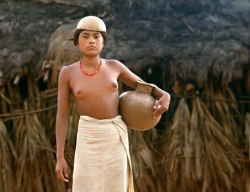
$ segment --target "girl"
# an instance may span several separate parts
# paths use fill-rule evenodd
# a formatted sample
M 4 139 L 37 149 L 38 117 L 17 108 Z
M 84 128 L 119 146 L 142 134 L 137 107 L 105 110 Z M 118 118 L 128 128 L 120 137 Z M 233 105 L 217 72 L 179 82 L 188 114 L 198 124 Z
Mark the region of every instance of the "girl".
M 133 73 L 123 64 L 116 60 L 108 60 L 100 57 L 100 53 L 104 47 L 107 36 L 105 23 L 99 18 L 94 16 L 88 16 L 83 18 L 78 22 L 74 37 L 74 43 L 79 49 L 82 54 L 80 60 L 75 63 L 63 67 L 60 71 L 58 85 L 58 105 L 56 121 L 57 159 L 56 172 L 59 179 L 64 182 L 69 182 L 68 178 L 66 161 L 64 157 L 64 148 L 67 131 L 70 93 L 72 94 L 75 101 L 77 110 L 80 116 L 78 127 L 77 139 L 74 162 L 73 180 L 73 184 L 72 188 L 73 192 L 134 192 L 132 169 L 129 150 L 127 127 L 119 114 L 118 107 L 119 103 L 118 80 L 132 88 L 136 88 L 138 82 L 143 80 Z M 154 107 L 153 117 L 157 117 L 169 109 L 170 95 L 156 86 L 151 93 L 158 101 Z

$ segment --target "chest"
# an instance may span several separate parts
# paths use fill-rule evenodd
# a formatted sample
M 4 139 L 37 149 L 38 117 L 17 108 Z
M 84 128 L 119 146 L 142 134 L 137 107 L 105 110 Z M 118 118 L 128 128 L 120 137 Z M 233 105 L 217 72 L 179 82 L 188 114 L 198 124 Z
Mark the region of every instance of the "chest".
M 97 74 L 93 76 L 87 76 L 83 74 L 80 73 L 76 75 L 71 79 L 70 84 L 71 91 L 73 95 L 75 98 L 94 97 L 97 95 L 105 95 L 107 96 L 114 93 L 118 93 L 118 84 L 117 79 L 118 75 L 115 73 L 110 72 L 106 71 L 102 71 L 102 72 Z

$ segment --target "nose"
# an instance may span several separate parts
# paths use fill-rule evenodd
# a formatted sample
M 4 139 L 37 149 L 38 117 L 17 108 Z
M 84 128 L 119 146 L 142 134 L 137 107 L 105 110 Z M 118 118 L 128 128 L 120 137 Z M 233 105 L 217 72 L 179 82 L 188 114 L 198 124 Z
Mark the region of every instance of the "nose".
M 95 41 L 93 37 L 91 37 L 89 41 L 89 43 L 93 44 Z

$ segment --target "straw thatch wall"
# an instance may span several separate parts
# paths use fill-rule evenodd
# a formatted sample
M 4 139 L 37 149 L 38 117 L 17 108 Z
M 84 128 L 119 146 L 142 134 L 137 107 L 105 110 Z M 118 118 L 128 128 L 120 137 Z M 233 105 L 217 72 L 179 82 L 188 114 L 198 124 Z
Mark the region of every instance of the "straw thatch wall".
M 0 1 L 0 171 L 0 191 L 7 192 L 51 192 L 65 192 L 71 187 L 71 183 L 64 185 L 57 180 L 54 170 L 55 162 L 55 139 L 54 130 L 57 99 L 57 77 L 61 67 L 78 59 L 78 51 L 67 38 L 72 34 L 72 29 L 79 18 L 89 14 L 97 15 L 103 18 L 107 24 L 109 32 L 108 43 L 102 53 L 102 57 L 119 59 L 145 80 L 156 84 L 172 94 L 172 99 L 169 111 L 165 114 L 156 129 L 142 133 L 130 130 L 130 144 L 137 192 L 208 192 L 215 191 L 250 192 L 249 162 L 250 158 L 250 73 L 249 54 L 250 0 L 211 1 L 175 0 L 142 1 L 140 2 L 124 0 L 87 1 L 75 0 L 71 1 L 61 0 L 27 0 L 25 1 Z M 73 102 L 66 146 L 66 158 L 69 164 L 69 173 L 72 174 L 77 122 L 78 117 Z M 127 88 L 121 87 L 121 92 Z
M 83 16 L 91 14 L 97 15 L 104 19 L 107 25 L 109 34 L 109 41 L 102 55 L 108 58 L 115 58 L 123 61 L 128 65 L 139 67 L 143 65 L 147 65 L 159 63 L 171 63 L 174 74 L 186 80 L 192 78 L 201 86 L 206 80 L 208 71 L 212 71 L 216 75 L 222 74 L 223 81 L 228 82 L 235 78 L 242 78 L 242 65 L 248 63 L 249 59 L 250 36 L 249 33 L 249 10 L 250 4 L 249 0 L 242 0 L 214 1 L 204 0 L 200 1 L 190 0 L 186 1 L 182 0 L 167 0 L 149 1 L 143 0 L 139 2 L 131 0 L 115 0 L 95 1 L 75 0 L 71 1 L 59 0 L 35 0 L 9 1 L 0 2 L 1 17 L 0 28 L 0 83 L 4 84 L 7 79 L 14 79 L 27 74 L 38 76 L 46 54 L 51 34 L 61 25 L 76 22 Z

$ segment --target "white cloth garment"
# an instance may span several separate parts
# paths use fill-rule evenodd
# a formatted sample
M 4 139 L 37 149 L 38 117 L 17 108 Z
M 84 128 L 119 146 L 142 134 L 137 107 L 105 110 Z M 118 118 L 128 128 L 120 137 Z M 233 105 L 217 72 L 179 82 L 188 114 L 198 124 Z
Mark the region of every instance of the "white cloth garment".
M 111 119 L 97 119 L 87 116 L 80 116 L 78 127 L 77 141 L 74 162 L 73 181 L 72 192 L 134 192 L 133 178 L 131 161 L 130 157 L 127 127 L 120 116 L 117 116 Z

